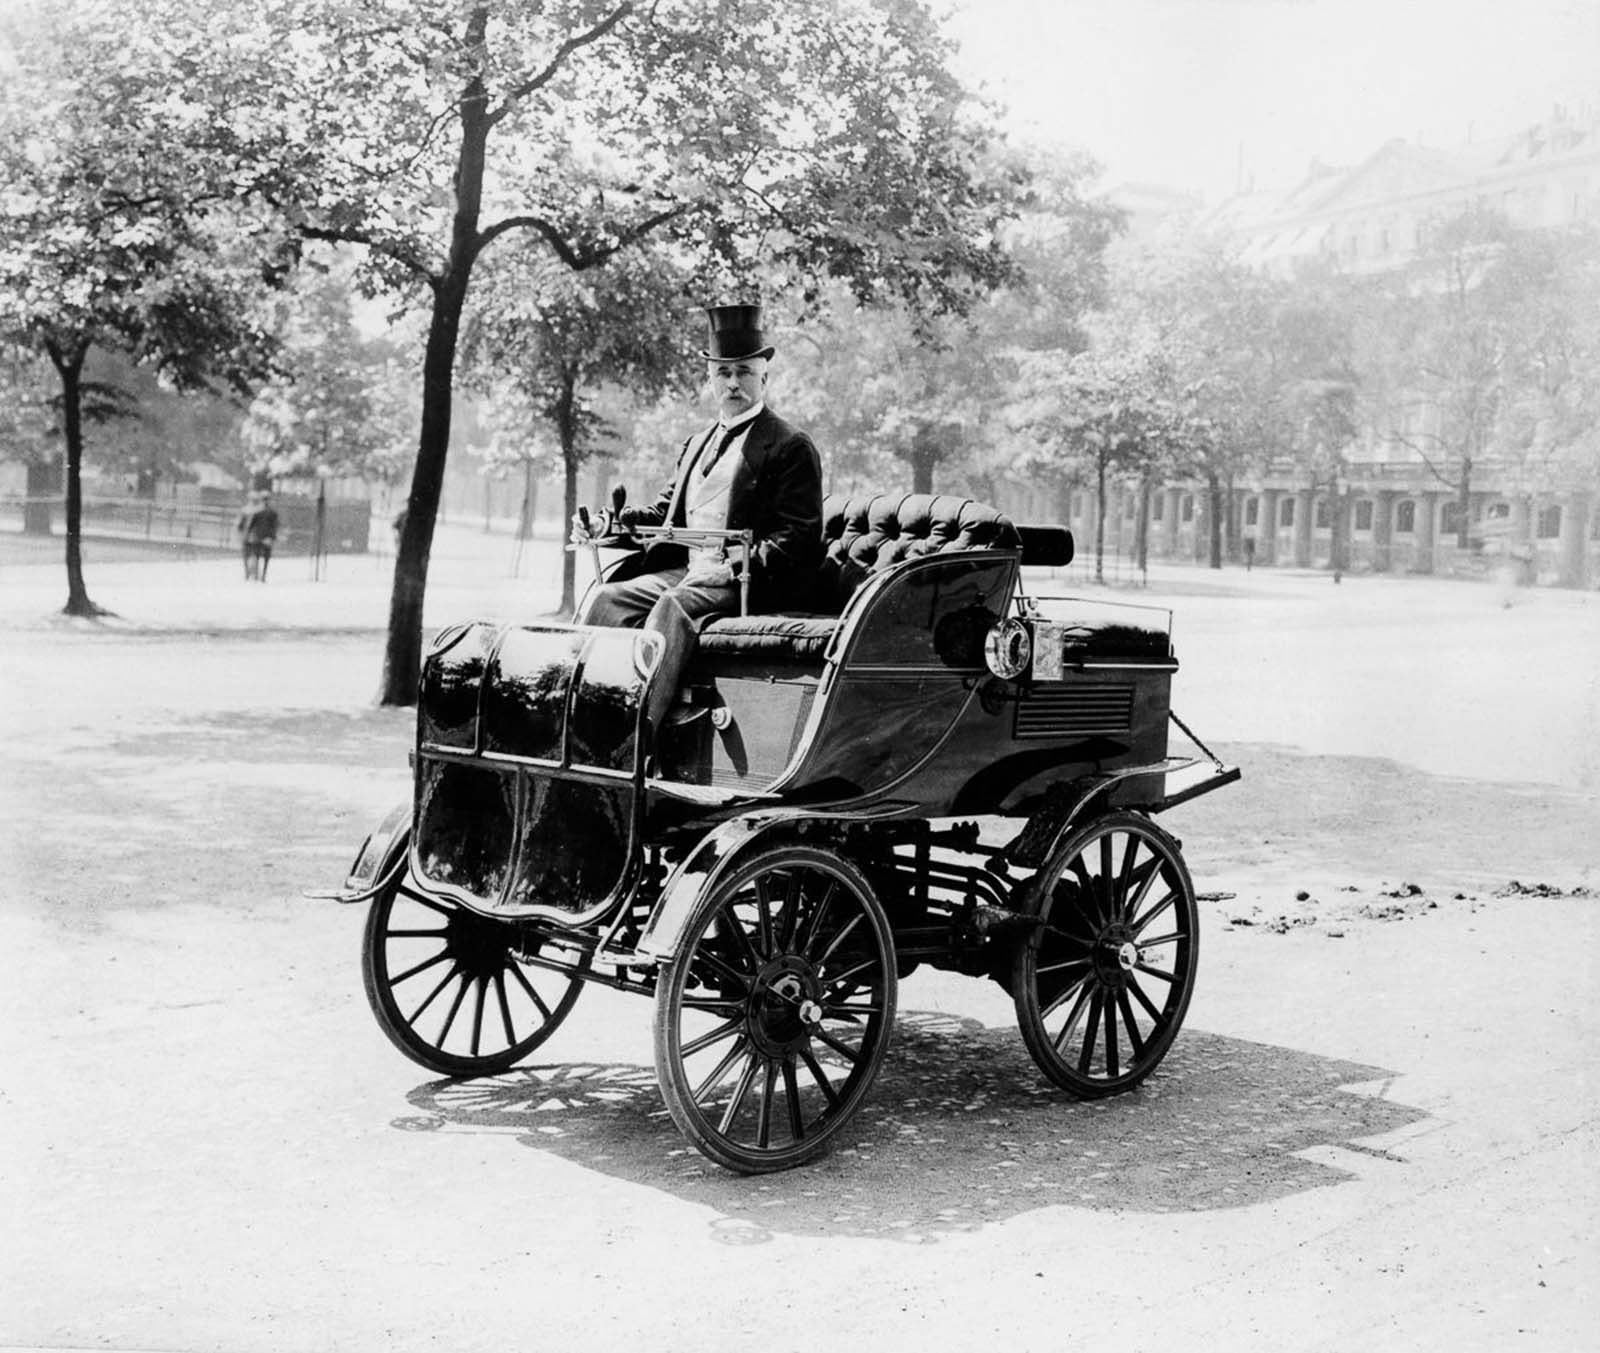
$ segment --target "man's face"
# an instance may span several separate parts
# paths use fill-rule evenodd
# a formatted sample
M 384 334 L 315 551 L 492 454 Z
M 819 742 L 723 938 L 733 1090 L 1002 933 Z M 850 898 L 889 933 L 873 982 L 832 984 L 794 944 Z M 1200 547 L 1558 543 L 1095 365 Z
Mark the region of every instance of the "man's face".
M 717 401 L 720 417 L 726 422 L 746 412 L 762 400 L 767 380 L 767 358 L 753 357 L 736 361 L 712 361 L 708 366 L 710 387 Z

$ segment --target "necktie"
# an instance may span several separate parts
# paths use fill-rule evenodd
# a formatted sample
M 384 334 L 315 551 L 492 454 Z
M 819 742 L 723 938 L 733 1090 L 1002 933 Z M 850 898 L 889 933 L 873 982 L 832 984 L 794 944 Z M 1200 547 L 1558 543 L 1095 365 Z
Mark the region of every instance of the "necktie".
M 700 465 L 700 472 L 703 478 L 708 475 L 734 439 L 744 430 L 745 424 L 721 428 L 719 441 L 714 451 L 708 456 L 703 456 Z

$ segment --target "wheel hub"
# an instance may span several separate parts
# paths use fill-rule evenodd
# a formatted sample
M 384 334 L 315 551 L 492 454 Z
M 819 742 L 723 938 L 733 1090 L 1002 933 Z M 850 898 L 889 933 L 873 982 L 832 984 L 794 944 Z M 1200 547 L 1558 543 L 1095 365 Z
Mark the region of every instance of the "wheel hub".
M 823 1013 L 821 985 L 811 964 L 796 955 L 784 955 L 765 964 L 755 978 L 746 1007 L 746 1029 L 753 1043 L 766 1055 L 778 1055 L 795 1051 L 806 1045 L 814 1029 L 820 1025 Z
M 504 970 L 509 952 L 508 931 L 502 923 L 486 920 L 463 910 L 452 911 L 447 924 L 446 943 L 463 973 L 470 978 L 489 977 Z
M 1107 927 L 1101 934 L 1095 947 L 1093 960 L 1096 973 L 1102 982 L 1114 986 L 1124 985 L 1142 958 L 1141 951 L 1127 926 L 1119 924 Z

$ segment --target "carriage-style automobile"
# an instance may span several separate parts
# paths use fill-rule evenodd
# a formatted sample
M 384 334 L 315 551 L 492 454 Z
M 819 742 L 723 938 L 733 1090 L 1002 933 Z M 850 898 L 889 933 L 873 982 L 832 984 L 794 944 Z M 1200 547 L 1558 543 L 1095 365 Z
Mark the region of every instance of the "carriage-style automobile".
M 363 950 L 365 989 L 380 1026 L 401 1051 L 432 1071 L 458 1077 L 500 1074 L 527 1056 L 559 1028 L 588 982 L 654 997 L 654 1063 L 666 1106 L 681 1132 L 712 1161 L 747 1174 L 793 1167 L 826 1151 L 862 1104 L 892 1038 L 898 982 L 921 964 L 994 979 L 1013 996 L 1022 1037 L 1044 1075 L 1073 1096 L 1098 1097 L 1135 1087 L 1159 1065 L 1181 1026 L 1195 979 L 1199 927 L 1195 891 L 1176 840 L 1152 820 L 1163 810 L 1236 779 L 1172 714 L 1170 612 L 1024 592 L 1024 571 L 1070 561 L 1072 538 L 1063 527 L 1019 527 L 991 508 L 953 496 L 828 498 L 822 614 L 723 617 L 706 625 L 677 702 L 654 738 L 642 713 L 660 646 L 653 632 L 564 624 L 460 624 L 437 635 L 426 656 L 417 718 L 413 794 L 368 836 L 337 898 L 369 904 Z M 1194 755 L 1168 755 L 1172 726 L 1193 743 Z

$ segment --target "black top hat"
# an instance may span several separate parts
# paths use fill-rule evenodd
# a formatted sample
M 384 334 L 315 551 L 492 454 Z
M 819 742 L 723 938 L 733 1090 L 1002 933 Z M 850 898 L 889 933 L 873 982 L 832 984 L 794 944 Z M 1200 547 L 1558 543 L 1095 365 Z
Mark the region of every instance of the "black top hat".
M 759 357 L 770 358 L 776 349 L 766 344 L 761 328 L 761 307 L 757 305 L 726 305 L 708 307 L 709 331 L 708 347 L 700 354 L 710 361 L 735 361 Z

